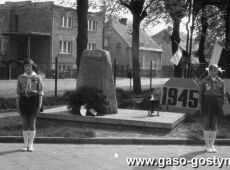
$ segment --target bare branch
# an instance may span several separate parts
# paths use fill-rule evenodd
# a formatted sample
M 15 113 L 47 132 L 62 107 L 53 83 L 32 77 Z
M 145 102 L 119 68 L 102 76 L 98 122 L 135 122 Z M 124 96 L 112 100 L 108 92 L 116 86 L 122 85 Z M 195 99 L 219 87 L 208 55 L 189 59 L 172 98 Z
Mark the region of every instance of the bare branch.
M 142 10 L 144 11 L 148 10 L 146 9 L 150 7 L 153 2 L 154 1 L 156 0 L 151 0 L 147 6 Z
M 127 0 L 128 1 L 119 0 L 122 5 L 126 7 L 131 11 L 131 1 Z

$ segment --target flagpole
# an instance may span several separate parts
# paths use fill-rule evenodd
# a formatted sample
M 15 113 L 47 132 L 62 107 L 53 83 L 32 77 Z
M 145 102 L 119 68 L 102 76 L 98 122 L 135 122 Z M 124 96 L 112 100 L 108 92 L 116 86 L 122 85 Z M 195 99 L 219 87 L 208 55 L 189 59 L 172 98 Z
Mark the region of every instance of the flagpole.
M 189 5 L 189 11 L 188 20 L 186 24 L 187 35 L 186 46 L 186 54 L 185 58 L 186 56 L 185 60 L 186 58 L 185 62 L 186 66 L 185 67 L 185 72 L 184 77 L 188 77 L 188 75 L 189 69 L 188 71 L 189 58 L 188 53 L 189 55 L 189 43 L 190 37 L 189 32 L 190 34 L 189 24 L 191 20 L 191 14 L 192 4 L 191 0 L 190 0 Z
M 188 58 L 188 67 L 187 74 L 187 78 L 190 78 L 190 63 L 191 57 L 192 43 L 193 36 L 194 24 L 194 20 L 195 16 L 194 12 L 195 14 L 194 9 L 195 11 L 194 6 L 194 1 L 192 0 L 190 1 L 192 8 L 192 23 L 191 28 L 190 32 L 191 30 L 190 34 L 191 32 L 190 37 L 189 49 Z

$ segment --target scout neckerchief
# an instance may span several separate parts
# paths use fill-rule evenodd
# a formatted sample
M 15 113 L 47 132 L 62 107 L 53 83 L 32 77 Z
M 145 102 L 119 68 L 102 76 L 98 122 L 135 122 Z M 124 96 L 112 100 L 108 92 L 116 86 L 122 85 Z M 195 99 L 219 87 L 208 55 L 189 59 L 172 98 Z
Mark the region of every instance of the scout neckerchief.
M 31 78 L 32 76 L 36 76 L 37 75 L 33 70 L 31 75 L 26 75 L 28 74 L 24 73 L 23 76 L 27 77 L 26 87 L 25 92 L 26 96 L 28 96 L 28 95 L 31 90 L 31 86 L 32 82 L 31 84 Z

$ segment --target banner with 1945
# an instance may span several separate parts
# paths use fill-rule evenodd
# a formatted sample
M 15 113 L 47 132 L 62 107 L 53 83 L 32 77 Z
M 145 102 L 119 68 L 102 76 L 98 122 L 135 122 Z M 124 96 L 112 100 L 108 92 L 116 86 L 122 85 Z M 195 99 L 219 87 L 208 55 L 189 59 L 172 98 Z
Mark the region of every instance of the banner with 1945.
M 187 88 L 179 87 L 175 87 L 165 86 L 162 88 L 161 99 L 161 103 L 162 105 L 173 106 L 180 108 L 194 109 L 198 109 L 199 105 L 198 96 L 199 98 L 199 89 Z

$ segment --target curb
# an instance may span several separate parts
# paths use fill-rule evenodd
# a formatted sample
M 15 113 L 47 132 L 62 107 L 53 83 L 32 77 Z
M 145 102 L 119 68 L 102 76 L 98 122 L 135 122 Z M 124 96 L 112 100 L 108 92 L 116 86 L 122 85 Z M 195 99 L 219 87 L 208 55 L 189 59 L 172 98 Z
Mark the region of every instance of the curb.
M 149 138 L 80 138 L 60 137 L 36 137 L 35 139 L 35 143 L 58 144 L 102 144 L 123 145 L 139 145 L 137 144 L 144 145 L 204 145 L 204 141 L 202 140 L 196 139 L 176 138 L 153 138 L 155 139 Z M 22 137 L 18 136 L 0 136 L 0 143 L 21 143 L 23 142 Z M 230 139 L 217 139 L 215 143 L 217 145 L 225 145 L 230 146 Z

